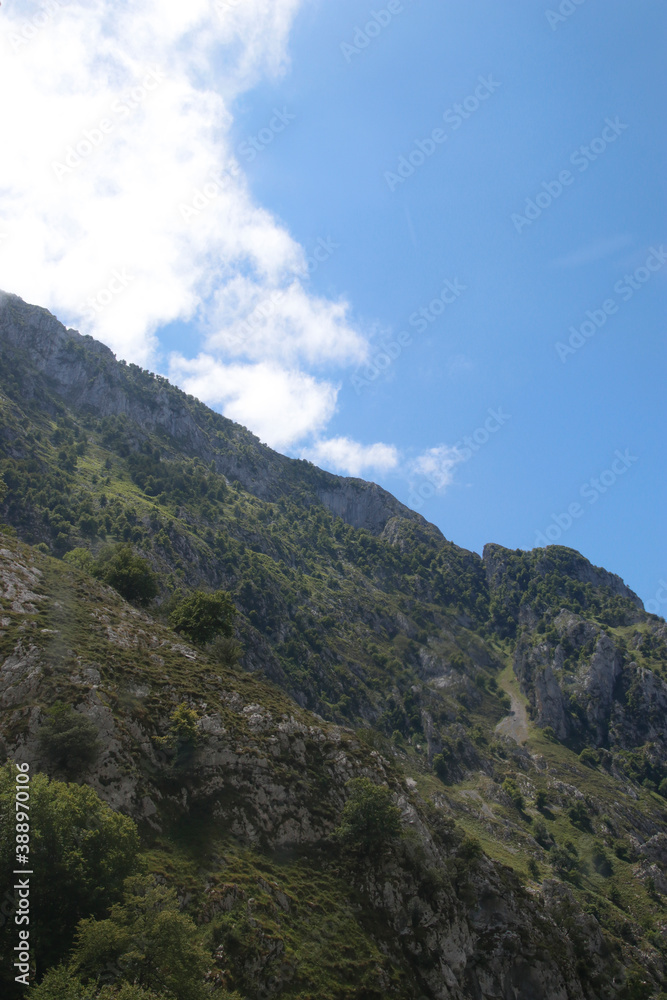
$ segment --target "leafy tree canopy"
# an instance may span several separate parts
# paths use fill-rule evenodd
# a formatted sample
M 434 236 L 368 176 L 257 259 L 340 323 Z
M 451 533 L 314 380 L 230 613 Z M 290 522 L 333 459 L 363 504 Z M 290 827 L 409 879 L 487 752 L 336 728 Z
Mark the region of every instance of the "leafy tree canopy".
M 380 846 L 400 835 L 400 810 L 394 805 L 390 788 L 376 785 L 367 777 L 360 777 L 347 782 L 346 786 L 350 794 L 342 812 L 341 823 L 337 830 L 338 839 L 367 851 Z
M 133 876 L 126 880 L 123 901 L 113 906 L 109 918 L 104 920 L 84 919 L 79 925 L 73 957 L 73 966 L 84 979 L 98 980 L 101 973 L 114 982 L 127 980 L 148 989 L 153 989 L 182 1000 L 202 1000 L 206 995 L 204 977 L 209 959 L 199 940 L 196 926 L 190 917 L 180 912 L 175 890 L 159 884 L 151 876 Z
M 135 553 L 129 544 L 104 549 L 101 554 L 96 569 L 96 575 L 119 592 L 126 600 L 142 605 L 148 604 L 159 593 L 159 589 L 156 576 L 145 559 Z
M 196 590 L 177 605 L 170 615 L 169 620 L 173 628 L 197 643 L 204 644 L 211 641 L 218 635 L 229 637 L 233 634 L 233 626 L 236 610 L 228 593 L 220 590 L 212 593 Z
M 31 882 L 30 938 L 38 968 L 43 969 L 61 960 L 70 947 L 77 923 L 83 916 L 102 915 L 121 894 L 123 881 L 134 869 L 139 846 L 136 826 L 131 819 L 113 811 L 92 788 L 48 779 L 45 775 L 36 773 L 30 779 L 30 866 L 42 876 Z M 0 769 L 0 869 L 6 873 L 16 868 L 16 834 L 15 785 L 16 765 L 9 763 Z M 12 947 L 15 943 L 14 924 L 10 920 L 0 931 L 0 977 L 11 976 Z
M 76 777 L 97 759 L 100 747 L 96 727 L 91 721 L 68 705 L 58 702 L 44 712 L 44 720 L 37 735 L 40 749 L 54 767 L 65 772 L 70 777 Z

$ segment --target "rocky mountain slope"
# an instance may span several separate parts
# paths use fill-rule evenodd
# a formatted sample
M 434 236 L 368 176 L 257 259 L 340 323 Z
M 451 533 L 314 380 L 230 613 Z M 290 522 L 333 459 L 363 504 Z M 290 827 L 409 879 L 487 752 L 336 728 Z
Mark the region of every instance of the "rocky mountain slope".
M 7 488 L 0 515 L 7 526 L 0 553 L 0 729 L 6 758 L 70 779 L 40 738 L 51 705 L 63 701 L 94 725 L 102 749 L 76 778 L 139 825 L 147 868 L 177 888 L 183 910 L 196 921 L 210 957 L 208 985 L 250 997 L 562 998 L 657 997 L 664 986 L 667 786 L 667 629 L 618 578 L 562 546 L 520 553 L 488 545 L 482 558 L 459 547 L 376 485 L 335 476 L 272 452 L 250 433 L 148 372 L 116 360 L 107 348 L 64 328 L 46 311 L 4 294 L 0 298 L 0 473 Z M 343 847 L 334 834 L 357 776 L 388 789 L 400 810 L 402 835 L 371 856 Z M 168 628 L 169 611 L 194 588 L 229 590 L 237 611 L 235 643 L 193 647 Z M 159 581 L 159 596 L 143 610 L 92 578 L 104 555 L 122 543 L 146 560 Z M 198 735 L 186 760 L 168 746 L 170 719 L 179 704 L 193 711 Z

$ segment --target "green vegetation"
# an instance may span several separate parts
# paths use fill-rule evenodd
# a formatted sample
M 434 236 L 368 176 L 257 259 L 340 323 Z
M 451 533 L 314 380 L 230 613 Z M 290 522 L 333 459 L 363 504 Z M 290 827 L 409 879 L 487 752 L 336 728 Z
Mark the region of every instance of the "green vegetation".
M 157 578 L 150 568 L 147 560 L 136 554 L 128 543 L 114 547 L 108 547 L 103 549 L 94 567 L 94 572 L 101 580 L 114 588 L 128 601 L 146 605 L 159 593 Z
M 365 852 L 369 852 L 381 848 L 400 835 L 400 810 L 394 805 L 391 792 L 388 788 L 376 785 L 367 777 L 353 779 L 346 784 L 349 793 L 349 797 L 344 807 L 340 824 L 336 832 L 337 838 L 343 843 Z
M 60 770 L 70 778 L 77 777 L 94 763 L 100 751 L 100 743 L 95 725 L 87 718 L 61 702 L 57 702 L 54 706 L 44 711 L 44 719 L 38 733 L 38 744 L 41 751 L 56 770 Z
M 126 880 L 122 902 L 113 905 L 109 918 L 103 920 L 83 919 L 78 926 L 72 965 L 84 980 L 96 981 L 100 969 L 106 970 L 106 976 L 115 982 L 122 980 L 164 993 L 182 1000 L 204 1000 L 209 994 L 202 981 L 207 967 L 207 955 L 199 940 L 196 926 L 190 917 L 180 912 L 175 890 L 158 884 L 151 877 L 135 876 Z
M 382 496 L 360 485 L 358 494 L 310 464 L 277 457 L 246 432 L 152 375 L 75 340 L 66 349 L 87 374 L 82 393 L 100 377 L 124 397 L 125 414 L 113 416 L 70 408 L 56 392 L 57 381 L 31 372 L 29 358 L 5 349 L 0 337 L 2 369 L 0 460 L 0 503 L 7 528 L 0 557 L 0 652 L 5 663 L 0 747 L 12 758 L 24 747 L 53 775 L 90 781 L 121 810 L 113 813 L 90 788 L 50 781 L 33 770 L 35 867 L 53 874 L 35 901 L 35 947 L 44 979 L 27 993 L 30 1000 L 179 1000 L 274 995 L 296 1000 L 431 996 L 427 976 L 442 960 L 431 942 L 501 896 L 525 953 L 562 964 L 567 933 L 585 996 L 654 997 L 665 958 L 659 836 L 664 829 L 667 776 L 664 723 L 654 694 L 667 669 L 664 624 L 641 611 L 605 574 L 559 545 L 531 553 L 492 548 L 484 563 L 396 507 L 381 518 Z M 600 720 L 582 681 L 597 650 L 606 648 L 614 663 L 613 711 Z M 563 713 L 542 717 L 536 682 L 547 665 L 563 697 Z M 2 862 L 9 865 L 12 843 L 6 816 L 12 782 L 3 776 Z M 352 509 L 361 519 L 367 506 L 367 527 L 352 527 L 330 511 Z M 10 947 L 10 921 L 0 932 L 3 948 Z M 477 955 L 487 946 L 472 930 Z M 598 966 L 589 941 L 601 942 Z
M 233 624 L 236 611 L 228 593 L 221 591 L 209 593 L 197 590 L 181 601 L 169 615 L 169 622 L 175 630 L 199 644 L 205 644 L 220 636 L 228 638 L 233 634 Z
M 39 773 L 31 778 L 29 812 L 31 868 L 42 875 L 31 882 L 31 945 L 39 968 L 44 969 L 59 962 L 68 952 L 78 921 L 89 914 L 101 916 L 120 894 L 124 880 L 136 864 L 139 841 L 135 824 L 128 818 L 114 811 L 89 787 L 52 781 Z M 6 873 L 15 868 L 15 766 L 7 763 L 0 771 L 0 864 Z M 12 921 L 0 930 L 1 982 L 11 975 L 11 958 L 15 929 Z

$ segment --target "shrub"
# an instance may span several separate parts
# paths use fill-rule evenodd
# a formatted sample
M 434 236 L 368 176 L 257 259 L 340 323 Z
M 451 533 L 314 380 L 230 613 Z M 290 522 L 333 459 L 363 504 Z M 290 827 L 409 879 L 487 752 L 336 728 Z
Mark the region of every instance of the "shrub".
M 103 920 L 85 919 L 79 923 L 72 965 L 84 980 L 95 980 L 102 974 L 114 982 L 130 981 L 142 987 L 162 991 L 181 1000 L 202 1000 L 206 995 L 203 979 L 208 965 L 208 958 L 198 939 L 197 929 L 192 919 L 179 911 L 178 899 L 174 889 L 158 884 L 149 876 L 134 876 L 126 879 L 123 901 L 113 906 L 109 918 Z
M 63 561 L 79 569 L 92 575 L 95 568 L 95 560 L 88 548 L 77 547 L 64 554 Z
M 510 778 L 508 778 L 503 782 L 502 787 L 511 800 L 515 808 L 520 812 L 522 812 L 524 807 L 524 798 L 514 780 Z
M 83 983 L 79 976 L 65 966 L 59 966 L 48 971 L 40 983 L 32 987 L 27 994 L 28 1000 L 160 1000 L 165 996 L 144 989 L 140 986 L 126 983 L 113 986 L 107 985 L 97 989 Z
M 589 767 L 594 768 L 599 765 L 599 757 L 597 753 L 590 748 L 586 747 L 581 752 L 579 755 L 579 760 L 585 765 Z
M 159 593 L 157 579 L 146 560 L 135 553 L 130 545 L 126 544 L 103 550 L 96 566 L 96 575 L 127 600 L 145 606 Z
M 613 866 L 602 843 L 596 840 L 593 846 L 593 853 L 592 857 L 593 865 L 597 872 L 605 877 L 609 877 L 613 872 Z
M 236 610 L 228 593 L 224 591 L 210 593 L 195 591 L 179 603 L 169 616 L 169 622 L 175 630 L 197 643 L 204 644 L 213 640 L 216 636 L 231 637 L 233 633 L 233 626 Z
M 383 846 L 392 839 L 400 835 L 400 810 L 394 805 L 390 788 L 376 785 L 367 777 L 360 777 L 347 782 L 346 787 L 349 792 L 349 797 L 344 807 L 340 824 L 335 833 L 339 840 L 366 851 Z
M 586 806 L 581 802 L 576 801 L 568 810 L 568 815 L 572 823 L 580 829 L 588 832 L 592 832 L 591 820 Z
M 172 714 L 169 732 L 163 739 L 166 744 L 174 748 L 178 754 L 186 754 L 192 751 L 198 743 L 199 733 L 197 726 L 198 717 L 196 712 L 188 707 L 186 702 L 179 704 Z
M 546 808 L 548 803 L 548 799 L 547 792 L 542 789 L 537 791 L 535 798 L 535 804 L 537 809 L 541 811 Z
M 38 732 L 38 744 L 41 751 L 55 768 L 62 771 L 69 777 L 75 777 L 88 768 L 97 758 L 100 748 L 96 727 L 91 721 L 68 705 L 58 702 L 44 712 L 44 719 Z
M 223 666 L 230 668 L 235 666 L 239 663 L 243 651 L 241 646 L 230 636 L 218 635 L 213 640 L 208 651 L 210 656 L 217 661 Z

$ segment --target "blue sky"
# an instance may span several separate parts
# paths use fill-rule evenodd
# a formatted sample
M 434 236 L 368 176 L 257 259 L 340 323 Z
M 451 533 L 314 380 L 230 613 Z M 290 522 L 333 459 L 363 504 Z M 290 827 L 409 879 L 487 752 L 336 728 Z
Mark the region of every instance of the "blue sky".
M 295 123 L 247 168 L 257 200 L 271 207 L 306 247 L 328 234 L 341 246 L 311 280 L 325 294 L 345 293 L 361 322 L 381 325 L 377 350 L 405 329 L 413 340 L 379 377 L 360 366 L 363 386 L 346 378 L 330 432 L 366 441 L 389 440 L 410 456 L 457 441 L 483 427 L 490 408 L 511 416 L 467 462 L 454 466 L 447 488 L 431 497 L 427 477 L 388 474 L 377 479 L 405 502 L 417 495 L 420 511 L 457 543 L 478 551 L 487 540 L 525 549 L 552 525 L 549 536 L 622 575 L 649 601 L 667 572 L 667 547 L 661 514 L 665 505 L 664 449 L 665 309 L 667 265 L 631 296 L 613 288 L 667 238 L 665 219 L 664 93 L 659 82 L 666 38 L 667 13 L 659 3 L 586 2 L 552 29 L 540 2 L 409 3 L 359 54 L 340 49 L 368 19 L 369 5 L 352 0 L 304 9 L 291 38 L 292 70 L 279 85 L 264 85 L 243 99 L 237 124 L 239 138 L 258 129 L 273 103 L 296 114 Z M 383 175 L 440 125 L 449 136 L 416 172 L 392 191 Z M 435 299 L 445 278 L 458 278 L 468 289 L 421 333 L 408 324 L 411 313 Z M 532 224 L 515 226 L 510 217 L 567 168 L 574 178 Z M 579 349 L 560 358 L 555 346 L 612 298 L 618 309 Z M 501 85 L 455 130 L 442 113 L 474 93 L 479 78 L 490 75 Z M 602 134 L 607 118 L 626 126 L 595 159 L 575 152 Z M 582 508 L 567 531 L 567 510 L 573 502 Z M 629 448 L 630 464 L 615 459 Z
M 664 461 L 665 303 L 667 276 L 663 71 L 667 10 L 654 0 L 498 4 L 489 0 L 379 0 L 233 0 L 210 3 L 70 4 L 36 34 L 26 29 L 34 4 L 5 3 L 5 64 L 21 85 L 19 108 L 3 115 L 38 122 L 26 135 L 24 159 L 12 152 L 0 190 L 0 285 L 54 310 L 64 321 L 109 343 L 118 354 L 159 370 L 288 455 L 309 457 L 324 468 L 375 480 L 439 526 L 448 539 L 479 552 L 489 540 L 516 549 L 556 540 L 624 577 L 654 611 L 667 612 Z M 59 82 L 47 110 L 40 75 L 49 58 Z M 95 148 L 85 145 L 105 115 L 108 126 Z M 19 208 L 28 219 L 27 236 L 17 222 Z M 112 274 L 128 274 L 120 293 Z

